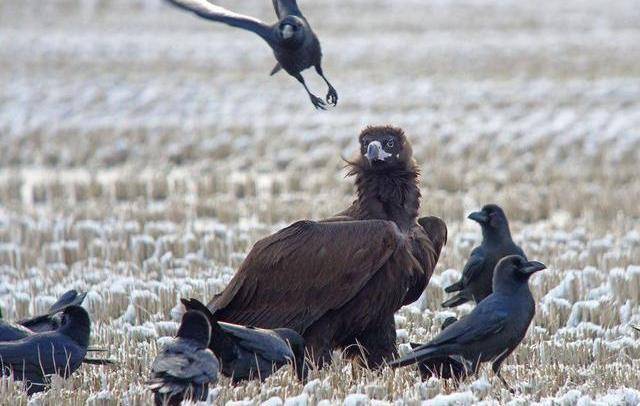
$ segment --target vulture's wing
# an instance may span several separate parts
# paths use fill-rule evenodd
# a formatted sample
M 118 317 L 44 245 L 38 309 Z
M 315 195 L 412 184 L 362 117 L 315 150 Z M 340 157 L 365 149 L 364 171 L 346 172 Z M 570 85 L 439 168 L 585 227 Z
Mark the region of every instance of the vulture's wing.
M 264 358 L 272 362 L 281 362 L 294 359 L 294 355 L 289 345 L 272 331 L 220 322 L 219 324 L 225 332 L 234 337 L 238 345 L 248 351 L 260 354 Z
M 435 251 L 439 254 L 443 246 L 446 245 L 448 237 L 448 232 L 447 227 L 444 221 L 437 217 L 431 216 L 426 216 L 428 217 L 423 217 L 418 220 L 419 225 L 423 228 L 433 244 Z
M 273 41 L 273 31 L 271 26 L 260 20 L 252 17 L 233 12 L 222 7 L 212 4 L 205 0 L 166 0 L 177 7 L 185 10 L 190 11 L 203 18 L 214 21 L 219 22 L 235 27 L 251 31 L 257 34 L 268 42 Z
M 297 4 L 297 0 L 273 0 L 273 5 L 277 16 L 279 20 L 289 15 L 293 15 L 299 17 L 304 18 Z
M 408 249 L 405 238 L 393 222 L 378 220 L 321 223 L 310 221 L 300 221 L 256 243 L 236 274 L 222 294 L 208 305 L 220 319 L 238 324 L 251 325 L 267 328 L 286 327 L 301 333 L 328 311 L 339 308 L 352 299 L 401 246 Z
M 443 246 L 446 242 L 447 236 L 447 229 L 445 223 L 437 217 L 424 217 L 418 220 L 419 225 L 415 225 L 410 232 L 412 247 L 412 253 L 424 271 L 418 275 L 418 280 L 412 284 L 411 289 L 407 292 L 403 305 L 407 305 L 417 300 L 423 292 L 427 285 L 438 261 Z

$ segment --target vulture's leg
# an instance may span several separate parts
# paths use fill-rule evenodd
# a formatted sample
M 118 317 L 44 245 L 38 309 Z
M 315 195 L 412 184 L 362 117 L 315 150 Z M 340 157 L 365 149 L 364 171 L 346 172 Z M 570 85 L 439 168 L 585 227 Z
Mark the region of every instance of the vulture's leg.
M 322 78 L 324 80 L 328 87 L 328 92 L 326 96 L 326 99 L 327 103 L 332 104 L 330 105 L 336 106 L 338 101 L 338 95 L 336 90 L 335 89 L 324 75 L 323 72 L 322 68 L 320 64 L 317 64 L 315 67 L 316 71 Z
M 363 361 L 368 368 L 377 369 L 383 366 L 387 362 L 397 357 L 396 333 L 393 315 L 379 325 L 372 326 L 357 337 L 357 342 L 361 345 Z
M 332 347 L 332 340 L 333 338 L 331 326 L 319 321 L 314 325 L 304 334 L 305 344 L 305 369 L 312 368 L 320 368 L 331 363 Z

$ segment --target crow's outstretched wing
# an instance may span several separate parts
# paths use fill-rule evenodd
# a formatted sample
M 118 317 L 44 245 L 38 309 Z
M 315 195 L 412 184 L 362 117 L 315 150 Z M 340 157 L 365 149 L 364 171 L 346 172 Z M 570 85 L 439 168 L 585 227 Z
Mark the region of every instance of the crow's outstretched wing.
M 252 17 L 230 11 L 222 7 L 212 4 L 205 0 L 165 0 L 177 7 L 192 12 L 201 17 L 206 19 L 223 23 L 235 27 L 251 31 L 257 34 L 268 42 L 270 42 L 275 38 L 271 26 L 260 20 Z
M 297 0 L 273 0 L 273 5 L 277 16 L 279 20 L 289 15 L 293 15 L 302 18 L 304 18 L 297 4 Z

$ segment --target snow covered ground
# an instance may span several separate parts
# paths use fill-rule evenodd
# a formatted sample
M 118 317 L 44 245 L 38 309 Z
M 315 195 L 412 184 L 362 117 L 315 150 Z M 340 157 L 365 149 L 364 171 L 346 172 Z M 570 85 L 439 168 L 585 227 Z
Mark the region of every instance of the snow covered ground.
M 397 315 L 400 341 L 424 341 L 435 335 L 447 313 L 440 310 L 444 285 L 456 277 L 481 233 L 465 216 L 488 201 L 500 203 L 511 217 L 514 236 L 530 257 L 550 266 L 531 280 L 539 310 L 526 340 L 506 362 L 503 374 L 518 390 L 514 396 L 504 390 L 488 369 L 457 388 L 435 380 L 421 383 L 416 370 L 372 372 L 361 370 L 340 359 L 302 386 L 288 369 L 279 372 L 263 384 L 252 382 L 233 387 L 224 378 L 210 399 L 217 404 L 370 404 L 523 404 L 563 405 L 640 404 L 640 335 L 628 326 L 640 322 L 640 9 L 634 0 L 542 2 L 463 0 L 336 0 L 299 2 L 322 40 L 325 72 L 340 94 L 339 107 L 326 113 L 314 112 L 299 83 L 285 74 L 268 77 L 274 58 L 256 36 L 204 22 L 166 6 L 159 0 L 0 1 L 0 305 L 6 318 L 18 318 L 44 310 L 62 292 L 70 288 L 90 291 L 84 304 L 92 315 L 94 345 L 107 347 L 120 363 L 119 369 L 82 368 L 73 378 L 34 398 L 35 403 L 80 405 L 143 404 L 152 401 L 144 386 L 161 337 L 175 334 L 180 316 L 179 297 L 207 299 L 223 288 L 253 243 L 259 238 L 295 220 L 332 215 L 351 201 L 353 191 L 340 157 L 355 153 L 357 132 L 366 124 L 392 123 L 406 129 L 422 169 L 423 212 L 444 217 L 451 237 L 424 297 Z M 219 3 L 272 21 L 269 0 L 224 1 Z M 0 382 L 0 404 L 27 404 L 27 397 L 5 379 Z M 323 83 L 310 72 L 305 75 L 316 94 L 325 94 Z

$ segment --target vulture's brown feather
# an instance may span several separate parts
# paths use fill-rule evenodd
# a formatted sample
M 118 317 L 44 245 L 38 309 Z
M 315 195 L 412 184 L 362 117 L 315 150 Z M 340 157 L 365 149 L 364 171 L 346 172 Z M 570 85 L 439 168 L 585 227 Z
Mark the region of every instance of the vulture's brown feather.
M 419 170 L 413 158 L 410 144 L 401 130 L 391 127 L 369 127 L 360 134 L 361 155 L 350 166 L 349 174 L 355 177 L 357 198 L 349 208 L 333 217 L 319 222 L 301 221 L 257 242 L 226 289 L 208 304 L 221 321 L 267 328 L 291 327 L 303 336 L 310 354 L 318 364 L 328 361 L 332 350 L 336 348 L 345 349 L 349 355 L 363 355 L 368 366 L 378 366 L 396 355 L 396 337 L 393 314 L 402 306 L 416 300 L 425 289 L 446 239 L 446 227 L 441 220 L 431 217 L 417 221 L 420 199 L 418 184 Z

